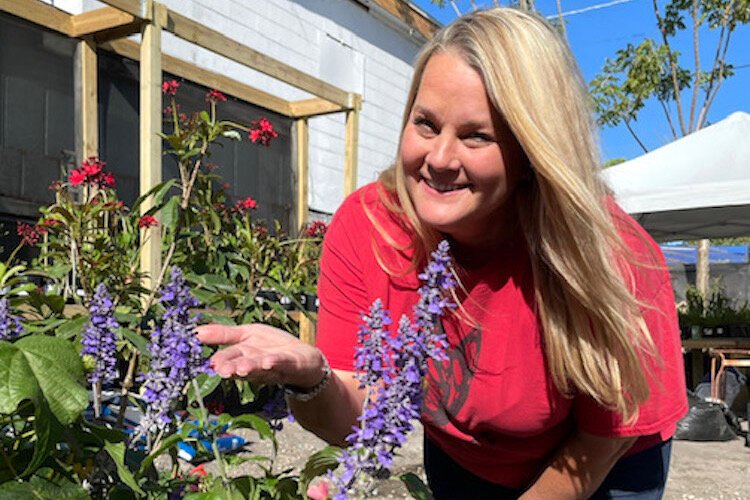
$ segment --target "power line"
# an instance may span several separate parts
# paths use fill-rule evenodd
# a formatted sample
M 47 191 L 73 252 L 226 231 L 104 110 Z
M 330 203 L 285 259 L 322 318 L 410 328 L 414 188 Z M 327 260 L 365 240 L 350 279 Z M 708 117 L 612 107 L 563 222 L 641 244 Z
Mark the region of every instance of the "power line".
M 591 6 L 575 10 L 568 11 L 563 13 L 559 15 L 558 14 L 547 16 L 548 19 L 553 18 L 557 18 L 561 15 L 566 16 L 578 14 L 609 7 L 620 4 L 632 2 L 634 0 L 612 0 L 612 1 Z

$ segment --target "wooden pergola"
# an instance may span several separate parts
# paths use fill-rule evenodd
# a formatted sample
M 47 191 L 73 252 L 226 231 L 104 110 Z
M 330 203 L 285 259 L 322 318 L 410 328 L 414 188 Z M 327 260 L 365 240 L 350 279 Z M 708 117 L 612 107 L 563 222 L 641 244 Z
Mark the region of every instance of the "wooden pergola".
M 140 62 L 140 192 L 144 193 L 162 181 L 161 146 L 162 72 L 165 71 L 293 119 L 296 142 L 297 207 L 296 217 L 299 224 L 307 220 L 308 211 L 308 122 L 311 117 L 334 113 L 345 113 L 345 132 L 344 195 L 356 188 L 358 125 L 362 99 L 360 94 L 346 91 L 259 52 L 180 14 L 153 0 L 102 0 L 106 7 L 76 15 L 71 15 L 38 0 L 0 0 L 0 10 L 70 37 L 79 39 L 76 65 L 79 83 L 76 115 L 77 133 L 76 151 L 83 157 L 98 156 L 97 71 L 97 47 Z M 161 52 L 162 31 L 167 31 L 182 39 L 311 94 L 312 98 L 295 101 L 288 101 L 261 90 Z M 149 276 L 156 276 L 160 267 L 161 240 L 156 232 L 145 239 L 141 269 Z M 135 33 L 142 33 L 141 44 L 125 38 Z M 151 207 L 145 204 L 141 209 L 144 213 Z

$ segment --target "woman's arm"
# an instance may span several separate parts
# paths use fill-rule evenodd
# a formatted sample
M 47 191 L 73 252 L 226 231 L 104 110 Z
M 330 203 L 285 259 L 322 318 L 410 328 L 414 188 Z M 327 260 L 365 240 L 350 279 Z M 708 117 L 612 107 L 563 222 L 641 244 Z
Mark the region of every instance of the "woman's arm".
M 638 437 L 600 437 L 577 430 L 563 445 L 539 477 L 521 497 L 524 500 L 546 499 L 553 498 L 561 500 L 589 498 L 602 483 L 614 465 L 633 444 Z
M 325 362 L 320 350 L 281 330 L 262 324 L 231 326 L 212 324 L 198 327 L 198 336 L 203 344 L 227 346 L 215 353 L 211 359 L 211 367 L 223 378 L 242 378 L 260 384 L 285 384 L 307 389 L 315 387 L 323 378 Z M 359 383 L 352 372 L 334 371 L 329 382 L 323 391 L 310 401 L 304 402 L 290 398 L 290 405 L 294 415 L 301 425 L 330 443 L 339 445 L 344 444 L 344 438 L 350 434 L 362 409 L 365 392 L 358 389 Z

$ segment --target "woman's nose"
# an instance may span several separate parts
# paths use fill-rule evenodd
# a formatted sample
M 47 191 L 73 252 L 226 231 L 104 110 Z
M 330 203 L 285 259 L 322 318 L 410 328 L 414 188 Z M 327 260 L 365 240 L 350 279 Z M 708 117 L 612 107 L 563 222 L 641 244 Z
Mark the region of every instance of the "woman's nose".
M 460 167 L 460 162 L 457 155 L 457 140 L 444 132 L 433 139 L 430 149 L 425 158 L 427 165 L 436 170 L 456 169 Z

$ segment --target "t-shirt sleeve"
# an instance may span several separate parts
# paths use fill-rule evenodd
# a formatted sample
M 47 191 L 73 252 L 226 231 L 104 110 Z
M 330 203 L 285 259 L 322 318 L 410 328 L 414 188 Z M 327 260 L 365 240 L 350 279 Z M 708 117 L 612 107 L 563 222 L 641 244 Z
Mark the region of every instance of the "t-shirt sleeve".
M 576 396 L 573 403 L 574 416 L 578 428 L 589 433 L 602 436 L 621 437 L 660 435 L 662 440 L 667 439 L 673 434 L 676 422 L 687 412 L 685 376 L 678 322 L 670 277 L 662 258 L 658 257 L 656 265 L 640 267 L 641 275 L 636 294 L 643 303 L 641 311 L 656 348 L 657 358 L 646 352 L 641 352 L 641 364 L 649 384 L 650 392 L 648 399 L 640 406 L 636 422 L 626 424 L 618 413 L 605 409 L 589 396 Z M 655 245 L 654 252 L 660 252 Z
M 367 310 L 369 306 L 364 274 L 364 257 L 362 253 L 370 250 L 369 223 L 360 203 L 354 197 L 359 195 L 355 192 L 340 208 L 335 215 L 325 236 L 320 266 L 320 276 L 318 285 L 319 307 L 316 334 L 316 344 L 326 356 L 332 368 L 352 371 L 357 332 L 361 319 L 361 313 Z

